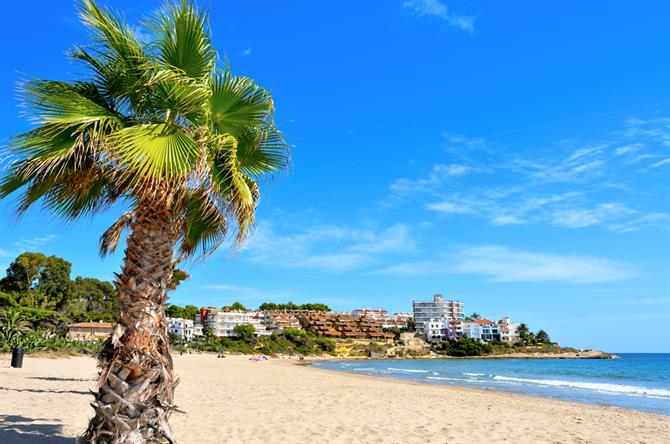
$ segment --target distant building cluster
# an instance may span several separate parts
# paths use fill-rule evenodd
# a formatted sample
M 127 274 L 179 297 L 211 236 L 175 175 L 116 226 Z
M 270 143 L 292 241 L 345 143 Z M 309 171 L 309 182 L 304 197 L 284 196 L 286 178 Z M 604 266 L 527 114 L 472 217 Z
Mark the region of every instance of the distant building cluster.
M 444 300 L 443 295 L 435 294 L 432 301 L 425 302 L 419 301 L 413 301 L 413 306 L 416 332 L 421 335 L 429 342 L 436 342 L 459 338 L 471 338 L 486 342 L 516 342 L 519 337 L 518 330 L 519 324 L 514 323 L 506 316 L 497 322 L 486 319 L 466 319 L 463 313 L 463 303 L 459 301 Z
M 429 343 L 461 338 L 470 338 L 485 342 L 516 342 L 519 337 L 519 325 L 506 316 L 497 321 L 464 317 L 464 302 L 444 299 L 442 295 L 436 294 L 431 301 L 412 301 L 413 312 L 389 313 L 386 309 L 359 308 L 349 312 L 331 312 L 308 310 L 240 310 L 202 308 L 194 319 L 166 318 L 168 332 L 186 341 L 205 335 L 234 338 L 238 336 L 237 327 L 241 325 L 250 325 L 254 327 L 254 335 L 260 336 L 283 333 L 286 329 L 306 331 L 322 337 L 348 339 L 391 339 L 395 335 L 387 330 L 393 328 L 408 329 L 412 320 L 415 332 Z M 108 337 L 113 332 L 113 324 L 100 322 L 85 322 L 70 325 L 68 335 L 72 339 L 90 341 Z

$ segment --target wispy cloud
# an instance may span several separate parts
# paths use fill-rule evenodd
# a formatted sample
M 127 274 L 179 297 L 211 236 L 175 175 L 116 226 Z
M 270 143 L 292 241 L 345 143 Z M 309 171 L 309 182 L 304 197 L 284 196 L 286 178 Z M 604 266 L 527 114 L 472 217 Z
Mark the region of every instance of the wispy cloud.
M 570 209 L 558 210 L 553 213 L 553 224 L 559 226 L 574 228 L 581 228 L 601 224 L 616 219 L 635 214 L 638 212 L 623 205 L 616 203 L 604 203 L 598 205 L 594 208 L 590 209 Z
M 404 177 L 390 183 L 389 205 L 417 201 L 426 210 L 449 217 L 472 217 L 485 218 L 491 225 L 498 226 L 546 223 L 558 227 L 574 229 L 597 226 L 618 232 L 638 231 L 643 228 L 668 229 L 664 226 L 667 216 L 658 208 L 644 204 L 635 197 L 650 190 L 640 190 L 635 175 L 664 167 L 670 164 L 666 149 L 663 145 L 670 119 L 641 120 L 631 119 L 623 123 L 623 128 L 610 133 L 600 141 L 561 140 L 544 149 L 539 147 L 529 151 L 515 151 L 492 149 L 493 142 L 484 138 L 468 137 L 452 133 L 445 133 L 445 151 L 450 159 L 457 159 L 458 163 L 434 165 L 426 176 Z M 480 179 L 474 187 L 469 173 L 477 173 Z
M 420 16 L 432 16 L 437 17 L 445 21 L 450 25 L 472 33 L 474 30 L 474 26 L 475 16 L 464 16 L 450 12 L 448 6 L 438 0 L 405 0 L 403 4 L 404 8 L 409 9 L 416 14 Z
M 427 177 L 413 180 L 405 178 L 398 179 L 390 185 L 391 190 L 398 193 L 430 192 L 451 178 L 462 176 L 471 171 L 470 167 L 459 164 L 435 164 L 432 168 Z
M 666 165 L 670 164 L 670 158 L 665 158 L 667 159 L 662 160 L 651 165 L 652 168 L 657 168 Z
M 250 48 L 247 48 L 242 51 L 242 55 L 244 56 L 248 56 L 253 52 L 253 48 L 252 47 L 248 47 Z
M 635 153 L 646 146 L 642 143 L 633 143 L 635 144 L 630 144 L 616 148 L 613 153 L 615 156 L 619 156 L 631 153 Z
M 452 254 L 445 256 L 440 260 L 432 261 L 407 262 L 385 267 L 374 272 L 378 274 L 401 276 L 442 274 L 473 274 L 485 276 L 494 281 L 505 282 L 546 282 L 550 281 L 580 284 L 612 282 L 637 277 L 637 272 L 628 264 L 590 256 L 571 256 L 540 253 L 497 245 L 487 245 L 463 248 Z
M 355 270 L 379 262 L 378 255 L 382 253 L 405 252 L 413 250 L 416 246 L 410 235 L 410 227 L 403 224 L 397 224 L 383 229 L 346 227 L 333 225 L 315 225 L 300 232 L 289 234 L 282 234 L 269 223 L 262 223 L 245 251 L 251 261 L 277 265 L 282 267 L 297 268 L 301 267 L 325 272 L 336 273 Z
M 41 247 L 57 238 L 57 236 L 52 234 L 47 234 L 49 235 L 39 236 L 27 239 L 22 239 L 14 243 L 16 249 L 24 251 L 27 250 L 33 250 L 37 248 Z
M 558 281 L 574 283 L 596 283 L 617 281 L 630 278 L 637 275 L 628 264 L 619 263 L 605 259 L 587 256 L 566 256 L 538 253 L 494 245 L 469 248 L 461 251 L 454 269 L 460 272 L 485 275 L 496 281 L 511 282 L 529 282 Z

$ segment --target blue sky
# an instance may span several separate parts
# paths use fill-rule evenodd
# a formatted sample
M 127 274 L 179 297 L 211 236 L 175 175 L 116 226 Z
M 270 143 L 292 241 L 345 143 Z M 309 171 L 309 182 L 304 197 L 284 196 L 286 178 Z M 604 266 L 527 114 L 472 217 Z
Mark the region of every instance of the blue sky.
M 291 171 L 264 184 L 256 234 L 241 253 L 223 250 L 206 262 L 188 268 L 193 277 L 172 295 L 173 303 L 222 306 L 238 299 L 251 307 L 265 301 L 323 302 L 340 311 L 369 306 L 409 312 L 412 299 L 426 299 L 436 292 L 464 301 L 466 310 L 497 319 L 506 314 L 537 329 L 544 328 L 561 344 L 618 351 L 670 351 L 670 34 L 667 27 L 670 6 L 666 1 L 628 2 L 386 1 L 321 2 L 209 1 L 215 45 L 236 74 L 247 74 L 274 92 L 278 124 L 294 149 Z M 86 43 L 86 33 L 75 17 L 73 2 L 13 2 L 7 4 L 0 33 L 6 42 L 0 93 L 0 137 L 5 138 L 30 127 L 18 113 L 14 82 L 29 75 L 61 80 L 77 77 L 77 68 L 62 55 L 75 43 Z M 0 267 L 26 249 L 62 256 L 73 262 L 73 274 L 110 279 L 120 266 L 121 252 L 102 261 L 97 255 L 97 239 L 121 209 L 75 224 L 66 224 L 34 209 L 17 222 L 10 202 L 0 202 Z M 132 24 L 160 3 L 146 0 L 109 0 L 103 3 L 123 11 Z

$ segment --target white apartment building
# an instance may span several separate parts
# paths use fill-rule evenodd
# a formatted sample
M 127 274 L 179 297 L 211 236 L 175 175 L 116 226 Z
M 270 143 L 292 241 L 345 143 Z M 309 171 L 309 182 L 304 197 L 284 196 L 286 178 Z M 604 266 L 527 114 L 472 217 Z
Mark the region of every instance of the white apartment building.
M 450 321 L 446 319 L 442 318 L 432 319 L 424 323 L 423 328 L 425 340 L 428 342 L 435 342 L 444 341 L 450 339 L 450 335 L 449 326 Z
M 518 328 L 520 324 L 512 322 L 510 318 L 505 316 L 498 322 L 499 328 L 500 326 L 501 340 L 503 342 L 508 342 L 512 343 L 517 341 L 519 338 Z
M 500 326 L 495 322 L 485 319 L 486 320 L 463 321 L 463 337 L 476 339 L 487 342 L 501 342 L 501 333 Z
M 193 320 L 186 319 L 180 318 L 175 318 L 167 317 L 168 331 L 170 333 L 176 334 L 184 340 L 190 341 L 196 336 L 202 336 L 202 327 L 195 325 Z
M 355 317 L 359 318 L 360 317 L 366 317 L 370 319 L 381 320 L 388 319 L 389 315 L 388 311 L 384 309 L 355 309 L 350 313 Z
M 237 335 L 234 330 L 238 325 L 249 324 L 255 328 L 255 335 L 260 336 L 270 334 L 265 325 L 263 312 L 257 311 L 227 311 L 215 309 L 207 309 L 205 312 L 204 324 L 202 321 L 202 314 L 196 315 L 196 323 L 212 329 L 212 335 L 219 337 L 236 337 Z
M 413 314 L 417 332 L 424 334 L 424 324 L 432 319 L 461 320 L 464 318 L 463 311 L 463 303 L 459 301 L 445 300 L 441 294 L 435 294 L 432 302 L 413 301 Z

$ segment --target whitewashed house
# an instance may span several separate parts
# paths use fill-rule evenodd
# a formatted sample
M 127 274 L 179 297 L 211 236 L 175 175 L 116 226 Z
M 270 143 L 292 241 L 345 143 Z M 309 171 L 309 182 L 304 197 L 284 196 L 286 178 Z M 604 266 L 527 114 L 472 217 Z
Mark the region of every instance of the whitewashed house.
M 182 340 L 190 341 L 196 336 L 202 335 L 202 327 L 196 328 L 193 320 L 186 319 L 180 318 L 175 318 L 167 317 L 168 329 L 168 333 L 172 333 L 178 335 Z
M 216 309 L 205 309 L 196 315 L 196 324 L 200 325 L 204 328 L 211 328 L 212 336 L 223 337 L 236 337 L 235 327 L 244 324 L 249 324 L 254 326 L 256 336 L 269 335 L 270 333 L 265 325 L 263 312 L 257 311 L 227 311 Z M 204 322 L 202 318 L 203 312 L 205 317 Z

